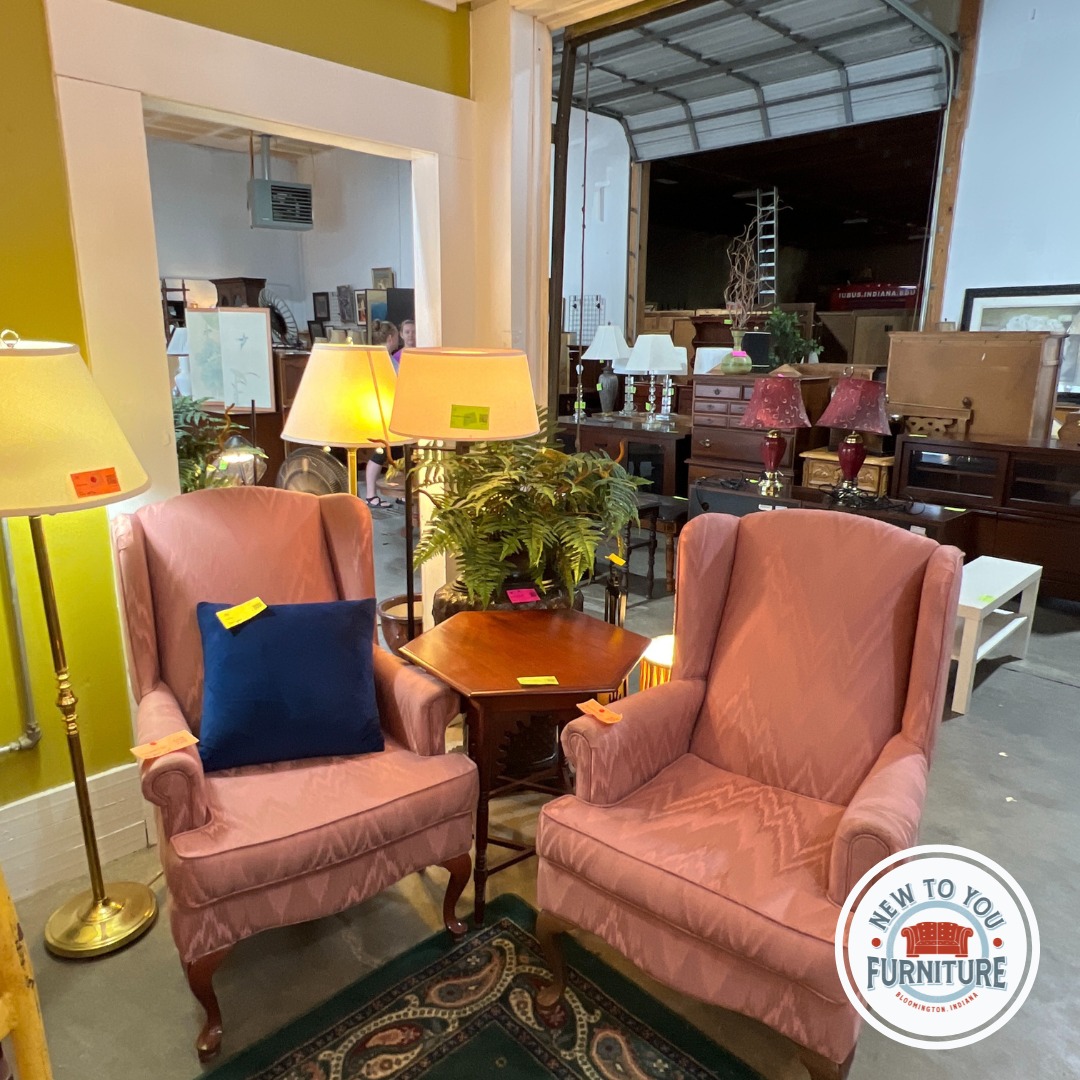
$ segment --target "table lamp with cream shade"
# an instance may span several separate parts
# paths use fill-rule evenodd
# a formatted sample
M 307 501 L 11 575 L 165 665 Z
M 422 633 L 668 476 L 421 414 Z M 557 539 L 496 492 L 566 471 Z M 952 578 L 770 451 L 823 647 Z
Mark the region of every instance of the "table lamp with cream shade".
M 657 424 L 656 395 L 656 375 L 678 370 L 678 357 L 670 335 L 658 334 L 639 334 L 628 358 L 617 371 L 628 375 L 645 374 L 650 375 L 650 387 L 647 408 L 647 425 Z M 627 402 L 624 412 L 632 413 L 633 393 L 632 379 L 627 380 Z M 685 364 L 685 353 L 682 359 Z
M 384 346 L 318 342 L 313 347 L 282 431 L 282 440 L 288 442 L 342 448 L 347 452 L 349 493 L 357 495 L 357 449 L 405 443 L 408 439 L 392 434 L 388 426 L 394 403 L 396 378 L 391 357 Z
M 72 898 L 54 912 L 45 926 L 45 944 L 51 952 L 65 957 L 86 958 L 111 952 L 138 938 L 153 923 L 158 909 L 151 889 L 139 882 L 104 883 L 89 797 L 77 715 L 77 699 L 72 688 L 46 542 L 43 516 L 99 507 L 135 496 L 149 488 L 149 479 L 104 400 L 75 344 L 21 340 L 7 330 L 0 337 L 0 517 L 28 517 L 58 691 L 57 705 L 63 718 L 90 877 L 91 889 Z
M 604 324 L 598 328 L 589 347 L 582 356 L 582 360 L 596 360 L 604 362 L 604 368 L 598 380 L 598 388 L 601 398 L 601 410 L 606 414 L 613 412 L 618 385 L 618 378 L 613 369 L 613 363 L 625 361 L 631 352 L 621 330 L 612 324 Z
M 413 348 L 401 352 L 396 392 L 389 426 L 392 433 L 415 440 L 470 442 L 509 440 L 534 435 L 540 430 L 527 355 L 518 350 L 471 348 Z M 413 488 L 410 447 L 406 447 L 406 550 L 407 599 L 410 641 L 415 631 L 412 535 Z

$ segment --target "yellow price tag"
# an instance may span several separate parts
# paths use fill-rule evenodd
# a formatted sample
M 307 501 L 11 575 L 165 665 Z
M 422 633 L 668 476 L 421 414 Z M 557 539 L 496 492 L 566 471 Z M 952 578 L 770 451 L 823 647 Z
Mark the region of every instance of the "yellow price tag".
M 260 598 L 256 597 L 237 605 L 217 612 L 217 618 L 226 629 L 231 629 L 251 619 L 266 609 L 268 607 Z
M 451 405 L 450 428 L 485 431 L 489 430 L 490 407 L 459 405 Z
M 557 677 L 548 675 L 549 676 L 541 676 L 519 677 L 516 679 L 521 686 L 558 685 L 558 681 Z
M 607 559 L 616 566 L 626 566 L 626 560 L 617 554 L 608 554 Z
M 138 760 L 145 760 L 155 758 L 180 749 L 197 744 L 198 740 L 189 730 L 180 730 L 148 743 L 141 744 L 130 749 L 132 753 Z

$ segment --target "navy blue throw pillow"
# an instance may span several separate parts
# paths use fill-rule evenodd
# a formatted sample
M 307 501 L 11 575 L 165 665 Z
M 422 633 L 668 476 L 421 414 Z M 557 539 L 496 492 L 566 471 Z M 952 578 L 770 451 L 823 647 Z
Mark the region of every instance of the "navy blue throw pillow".
M 375 695 L 372 657 L 375 599 L 321 603 L 273 605 L 232 629 L 226 629 L 215 614 L 233 605 L 202 602 L 197 605 L 197 618 L 202 639 L 204 666 L 203 706 L 198 748 L 205 770 L 212 771 L 247 765 L 334 755 L 356 755 L 385 749 Z

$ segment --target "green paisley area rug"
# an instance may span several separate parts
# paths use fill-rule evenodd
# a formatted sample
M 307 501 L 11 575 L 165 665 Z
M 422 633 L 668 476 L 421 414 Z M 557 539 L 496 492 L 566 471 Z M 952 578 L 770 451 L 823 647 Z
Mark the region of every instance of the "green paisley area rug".
M 488 904 L 486 924 L 455 945 L 444 930 L 348 987 L 329 1001 L 200 1078 L 204 1080 L 478 1080 L 542 1080 L 549 1077 L 590 1080 L 762 1080 L 758 1074 L 567 936 L 563 937 L 570 980 L 564 1001 L 547 1011 L 537 1007 L 536 993 L 551 977 L 533 935 L 536 914 L 520 897 L 505 895 Z

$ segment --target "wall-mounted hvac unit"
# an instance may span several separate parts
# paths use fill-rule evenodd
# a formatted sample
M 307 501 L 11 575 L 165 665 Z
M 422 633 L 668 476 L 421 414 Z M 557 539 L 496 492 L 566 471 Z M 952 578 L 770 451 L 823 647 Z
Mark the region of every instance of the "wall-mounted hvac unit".
M 310 230 L 314 228 L 312 185 L 273 180 L 270 176 L 270 136 L 261 135 L 261 161 L 263 176 L 248 181 L 248 199 L 251 215 L 251 227 L 292 230 Z

